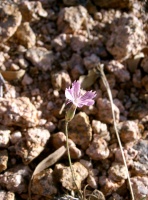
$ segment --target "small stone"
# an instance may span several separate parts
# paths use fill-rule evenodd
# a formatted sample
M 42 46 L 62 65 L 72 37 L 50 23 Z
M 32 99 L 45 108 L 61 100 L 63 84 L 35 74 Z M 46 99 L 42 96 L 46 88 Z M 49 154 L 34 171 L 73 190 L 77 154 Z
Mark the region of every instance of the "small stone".
M 105 98 L 101 99 L 103 98 L 98 98 L 97 101 L 97 106 L 98 112 L 97 116 L 100 121 L 108 124 L 113 124 L 113 117 L 112 113 L 111 104 L 109 100 Z M 118 108 L 115 104 L 113 104 L 113 108 L 115 113 L 115 119 L 117 123 L 119 122 L 119 118 L 120 112 Z
M 21 44 L 28 48 L 30 48 L 34 46 L 35 46 L 36 40 L 36 36 L 32 29 L 31 28 L 28 22 L 24 22 L 26 23 L 22 23 L 18 28 L 16 32 L 16 36 L 18 40 L 20 43 Z
M 54 171 L 55 175 L 57 180 L 61 182 L 62 186 L 68 190 L 77 190 L 77 188 L 76 187 L 74 183 L 73 185 L 73 181 L 71 172 L 70 167 L 67 167 L 61 164 L 56 164 Z M 88 171 L 87 170 L 81 163 L 77 162 L 73 164 L 73 169 L 75 176 L 75 181 L 79 189 L 81 189 L 81 185 L 82 181 L 84 181 L 86 179 L 88 175 Z
M 0 128 L 0 147 L 2 147 L 3 148 L 8 146 L 10 138 L 10 135 L 11 131 L 9 130 L 10 129 L 1 125 Z
M 21 138 L 22 139 L 18 141 L 15 146 L 16 154 L 20 156 L 22 159 L 25 165 L 29 163 L 39 155 L 44 149 L 47 142 L 50 137 L 50 134 L 48 130 L 46 129 L 41 128 L 37 127 L 39 128 L 30 128 L 23 132 L 23 135 L 25 135 L 25 137 Z
M 8 191 L 0 190 L 0 199 L 3 200 L 15 200 L 15 194 L 12 192 Z
M 145 46 L 146 42 L 146 34 L 145 34 L 142 22 L 135 16 L 133 15 L 135 14 L 124 13 L 121 18 L 116 18 L 112 24 L 111 28 L 111 32 L 109 40 L 107 42 L 106 47 L 107 45 L 107 50 L 113 55 L 116 60 L 124 60 L 130 57 L 135 55 L 142 50 L 143 46 Z
M 131 183 L 133 190 L 135 198 L 135 200 L 138 200 L 143 199 L 147 200 L 148 194 L 148 177 L 146 176 L 137 176 L 133 177 L 129 180 L 131 180 Z
M 100 136 L 96 134 L 93 135 L 93 140 L 90 145 L 86 151 L 86 154 L 90 156 L 92 158 L 90 159 L 97 160 L 102 160 L 106 159 L 109 155 L 109 149 L 108 149 L 106 141 L 104 139 L 100 138 Z
M 55 183 L 53 174 L 53 170 L 51 169 L 46 169 L 48 170 L 43 170 L 43 171 L 39 173 L 34 176 L 32 181 L 31 190 L 33 194 L 37 194 L 41 196 L 45 196 L 46 197 L 51 198 L 53 194 L 54 195 L 57 194 L 58 190 Z
M 6 98 L 0 98 L 0 113 L 2 117 L 1 116 L 0 122 L 1 124 L 9 126 L 13 126 L 28 127 L 33 127 L 37 125 L 38 123 L 38 113 L 36 109 L 32 103 L 30 102 L 29 98 L 25 97 L 20 97 L 16 98 L 10 98 L 4 99 Z
M 122 141 L 126 143 L 127 142 L 129 142 L 134 141 L 139 139 L 140 135 L 139 128 L 138 129 L 138 124 L 136 122 L 132 121 L 124 121 L 126 122 L 122 122 L 117 125 L 120 135 Z
M 125 82 L 130 80 L 130 74 L 127 69 L 126 69 L 124 65 L 123 65 L 118 61 L 112 60 L 114 61 L 109 62 L 106 67 L 106 68 L 110 74 L 111 73 L 114 74 L 117 81 L 118 82 Z
M 30 61 L 31 61 L 33 65 L 37 67 L 41 70 L 44 71 L 51 70 L 52 68 L 52 64 L 54 60 L 54 56 L 52 51 L 48 51 L 46 48 L 40 47 L 34 47 L 29 49 L 28 49 L 26 53 L 26 58 Z
M 1 42 L 5 42 L 12 36 L 13 36 L 17 29 L 20 25 L 21 24 L 22 16 L 17 7 L 12 4 L 8 4 L 10 5 L 5 5 L 2 7 L 0 7 L 0 18 L 4 19 L 2 21 L 1 19 L 0 25 L 1 29 L 0 34 L 0 40 Z
M 134 71 L 136 72 L 133 74 L 133 80 L 132 78 L 133 84 L 134 86 L 138 88 L 141 88 L 142 86 L 141 81 L 142 75 L 140 70 L 138 69 Z
M 79 112 L 79 113 L 75 115 L 75 116 L 71 122 L 69 122 L 69 132 L 68 130 L 69 138 L 73 141 L 74 141 L 75 144 L 79 145 L 82 149 L 86 149 L 88 146 L 92 138 L 92 129 L 90 124 L 89 117 L 83 112 Z M 82 139 L 83 137 L 83 141 Z
M 0 150 L 0 173 L 5 170 L 7 169 L 8 155 L 8 154 L 7 150 Z
M 57 51 L 62 51 L 64 48 L 65 50 L 65 48 L 67 44 L 66 45 L 67 41 L 67 35 L 64 33 L 61 34 L 57 36 L 57 37 L 52 40 L 52 45 L 56 50 Z
M 80 5 L 75 7 L 70 6 L 72 7 L 66 7 L 62 9 L 61 10 L 59 13 L 57 22 L 58 28 L 58 30 L 63 32 L 66 33 L 72 33 L 76 32 L 80 30 L 82 25 L 85 21 L 86 20 L 88 19 L 88 14 L 86 8 Z
M 64 90 L 65 92 L 65 89 L 69 87 L 71 84 L 71 79 L 67 71 L 63 70 L 61 71 L 55 72 L 51 74 L 51 81 L 54 88 L 60 90 Z
M 112 180 L 116 182 L 121 181 L 123 179 L 127 179 L 127 175 L 125 165 L 118 163 L 112 163 L 112 165 L 109 170 L 108 172 L 109 176 L 108 177 Z
M 13 192 L 16 192 L 20 194 L 26 192 L 27 192 L 28 188 L 28 181 L 30 180 L 31 176 L 31 171 L 28 166 L 20 165 L 19 165 L 15 166 L 15 167 L 8 170 L 3 174 L 0 174 L 0 186 L 7 188 L 7 190 L 9 190 Z
M 10 136 L 10 140 L 12 144 L 16 144 L 22 137 L 22 133 L 19 131 L 14 131 Z
M 88 40 L 85 36 L 81 35 L 75 35 L 77 36 L 73 36 L 71 39 L 70 45 L 73 51 L 78 52 L 79 53 L 86 45 L 88 41 Z
M 98 64 L 96 63 L 100 63 L 100 58 L 95 54 L 91 54 L 90 56 L 84 57 L 83 61 L 84 65 L 85 66 L 87 70 L 89 70 L 93 68 Z
M 92 128 L 95 134 L 99 134 L 101 132 L 107 131 L 107 125 L 103 123 L 100 122 L 102 121 L 94 120 L 92 122 Z
M 63 132 L 60 132 L 53 134 L 51 138 L 53 146 L 57 149 L 61 147 L 61 146 L 66 144 L 66 136 Z M 72 140 L 68 139 L 70 154 L 70 155 L 72 159 L 77 159 L 81 157 L 82 155 L 81 151 L 77 148 L 75 144 Z
M 27 85 L 31 85 L 33 83 L 33 79 L 27 74 L 25 74 L 21 82 L 23 86 Z

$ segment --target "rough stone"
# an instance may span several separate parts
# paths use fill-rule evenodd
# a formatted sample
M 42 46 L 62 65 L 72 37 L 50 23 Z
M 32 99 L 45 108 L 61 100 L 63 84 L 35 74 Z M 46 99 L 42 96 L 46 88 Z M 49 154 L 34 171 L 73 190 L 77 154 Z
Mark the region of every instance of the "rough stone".
M 64 133 L 63 132 L 60 132 L 53 134 L 51 138 L 52 143 L 55 148 L 57 149 L 61 147 L 61 146 L 66 144 L 66 137 Z M 82 156 L 82 152 L 77 148 L 74 142 L 70 139 L 68 141 L 69 145 L 70 155 L 72 159 L 77 159 L 81 157 Z
M 37 125 L 38 123 L 38 113 L 36 109 L 32 103 L 30 102 L 29 98 L 25 97 L 20 97 L 16 98 L 10 98 L 4 99 L 6 98 L 0 98 L 0 112 L 1 116 L 0 123 L 7 126 L 12 126 L 12 125 L 16 126 L 25 127 L 33 127 Z
M 51 70 L 52 69 L 52 65 L 54 60 L 54 56 L 52 51 L 48 51 L 46 48 L 40 47 L 33 47 L 29 49 L 28 49 L 26 53 L 26 58 L 30 61 L 31 61 L 34 66 L 39 67 L 37 68 L 43 71 Z
M 16 36 L 18 40 L 20 43 L 21 44 L 28 48 L 30 48 L 34 46 L 35 46 L 36 40 L 36 36 L 29 24 L 28 22 L 24 22 L 26 23 L 22 23 L 18 28 L 16 32 Z
M 50 137 L 50 134 L 48 130 L 38 127 L 34 128 L 30 128 L 25 131 L 24 132 L 25 137 L 21 137 L 23 138 L 17 142 L 15 146 L 16 151 L 17 152 L 15 153 L 21 157 L 25 165 L 29 163 L 34 159 L 43 151 L 45 146 L 47 142 Z
M 98 112 L 97 116 L 100 121 L 104 123 L 111 124 L 113 123 L 113 118 L 111 109 L 111 105 L 109 100 L 105 98 L 101 99 L 103 98 L 98 98 L 97 101 L 97 108 Z M 115 118 L 117 123 L 119 122 L 119 118 L 120 112 L 118 108 L 115 104 L 113 104 L 113 108 L 115 113 Z
M 121 122 L 117 125 L 120 135 L 122 141 L 126 143 L 127 142 L 135 141 L 139 139 L 140 138 L 140 134 L 139 130 L 138 125 L 135 121 L 124 121 L 126 122 Z
M 3 200 L 15 200 L 15 194 L 12 192 L 8 191 L 0 190 L 0 199 Z
M 20 25 L 21 24 L 22 16 L 17 7 L 12 4 L 10 5 L 11 4 L 7 5 L 6 5 L 2 7 L 0 7 L 0 18 L 2 18 L 1 22 L 0 23 L 0 27 L 1 29 L 0 34 L 0 41 L 6 42 L 11 36 L 13 36 L 17 29 Z
M 66 48 L 67 42 L 67 35 L 65 33 L 61 33 L 63 34 L 60 34 L 57 36 L 51 41 L 52 45 L 56 50 L 57 51 L 61 51 Z
M 75 185 L 74 183 L 73 185 L 73 181 L 71 172 L 70 167 L 67 167 L 61 164 L 56 164 L 54 171 L 55 175 L 60 182 L 61 182 L 62 186 L 68 190 L 77 190 L 76 186 Z M 81 182 L 86 179 L 88 175 L 88 171 L 87 170 L 81 163 L 77 162 L 73 164 L 73 169 L 75 176 L 75 181 L 79 189 L 81 189 Z
M 26 73 L 23 78 L 22 80 L 22 84 L 23 86 L 32 84 L 33 83 L 33 79 Z
M 106 141 L 97 134 L 94 134 L 93 136 L 93 140 L 90 145 L 86 151 L 86 154 L 90 156 L 93 160 L 102 160 L 106 159 L 109 155 L 109 149 L 108 149 Z
M 119 60 L 123 60 L 128 58 L 132 55 L 136 55 L 143 47 L 146 43 L 146 36 L 144 31 L 143 30 L 143 25 L 139 19 L 135 16 L 132 14 L 130 14 L 124 13 L 121 18 L 116 19 L 112 24 L 111 30 L 111 34 L 106 44 L 107 50 L 113 55 L 115 59 Z
M 139 200 L 145 198 L 143 199 L 147 200 L 148 196 L 148 177 L 146 176 L 136 176 L 131 178 L 131 182 L 135 198 L 135 200 Z
M 83 23 L 85 23 L 85 20 L 88 20 L 88 15 L 87 11 L 83 6 L 80 5 L 75 7 L 70 6 L 72 7 L 66 7 L 61 10 L 58 16 L 57 24 L 58 26 L 59 31 L 61 31 L 65 33 L 71 33 L 76 32 L 80 30 Z
M 54 88 L 60 90 L 64 90 L 65 92 L 65 89 L 69 87 L 71 84 L 71 79 L 67 71 L 63 70 L 61 71 L 55 72 L 51 74 L 51 81 Z
M 90 56 L 84 57 L 83 61 L 84 65 L 85 66 L 87 70 L 89 70 L 93 68 L 99 63 L 100 63 L 100 58 L 95 54 L 91 54 Z
M 43 171 L 39 173 L 34 176 L 32 181 L 31 190 L 33 194 L 37 194 L 41 196 L 45 196 L 46 197 L 51 198 L 53 194 L 54 195 L 57 194 L 58 190 L 55 183 L 53 174 L 53 170 L 51 169 L 46 169 L 48 170 L 43 170 Z
M 8 146 L 10 138 L 10 135 L 11 131 L 9 130 L 10 129 L 4 126 L 0 126 L 0 147 L 3 148 Z
M 73 36 L 71 39 L 70 45 L 73 51 L 80 53 L 80 52 L 86 45 L 88 41 L 88 40 L 85 36 L 81 35 L 75 35 L 77 36 Z
M 27 192 L 28 186 L 28 182 L 31 177 L 31 171 L 28 166 L 20 165 L 19 165 L 15 166 L 15 167 L 8 170 L 3 174 L 0 174 L 0 186 L 5 187 L 6 189 L 11 191 L 12 192 L 16 192 L 20 194 L 20 193 Z
M 8 154 L 7 150 L 0 150 L 0 173 L 5 170 L 7 169 L 8 155 Z
M 68 131 L 69 137 L 72 141 L 74 141 L 75 144 L 80 145 L 80 146 L 82 149 L 86 149 L 88 146 L 92 138 L 92 130 L 88 116 L 83 112 L 79 112 L 79 113 L 75 115 L 75 116 L 71 122 L 69 122 L 69 127 Z
M 111 73 L 114 74 L 117 81 L 118 82 L 125 82 L 130 80 L 130 74 L 127 69 L 126 69 L 124 65 L 123 65 L 119 62 L 114 60 L 110 62 L 109 62 L 106 67 L 106 68 L 110 74 Z

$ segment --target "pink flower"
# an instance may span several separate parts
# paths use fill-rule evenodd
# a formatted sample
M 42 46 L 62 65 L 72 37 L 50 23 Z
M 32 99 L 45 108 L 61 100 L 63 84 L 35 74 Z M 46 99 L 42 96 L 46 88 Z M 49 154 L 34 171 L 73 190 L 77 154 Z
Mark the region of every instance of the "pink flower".
M 81 107 L 85 105 L 88 106 L 90 106 L 94 104 L 94 102 L 93 98 L 97 97 L 96 96 L 96 92 L 91 91 L 87 91 L 87 92 L 81 89 L 80 90 L 80 85 L 81 85 L 78 81 L 74 81 L 72 84 L 71 90 L 70 87 L 65 90 L 65 95 L 68 100 L 68 103 L 72 102 L 76 107 Z

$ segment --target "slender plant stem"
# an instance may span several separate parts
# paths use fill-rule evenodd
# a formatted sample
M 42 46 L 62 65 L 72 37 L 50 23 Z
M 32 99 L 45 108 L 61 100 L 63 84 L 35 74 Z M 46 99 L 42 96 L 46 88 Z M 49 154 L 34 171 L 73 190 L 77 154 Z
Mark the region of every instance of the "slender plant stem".
M 66 140 L 66 145 L 68 157 L 69 164 L 72 176 L 73 181 L 78 191 L 80 198 L 81 199 L 83 199 L 83 197 L 76 183 L 76 180 L 74 172 L 72 165 L 70 153 L 68 141 L 68 123 L 66 120 L 65 124 L 65 128 Z
M 113 107 L 113 101 L 111 92 L 110 87 L 107 80 L 103 70 L 102 66 L 99 66 L 99 69 L 101 73 L 101 77 L 104 84 L 107 90 L 108 95 L 111 103 L 111 107 L 113 118 L 113 122 L 116 135 L 119 145 L 123 159 L 124 164 L 126 169 L 127 177 L 128 181 L 131 194 L 132 200 L 135 200 L 133 190 L 131 183 L 128 169 L 125 157 L 123 150 L 123 149 L 120 138 L 118 133 L 115 117 L 115 113 Z

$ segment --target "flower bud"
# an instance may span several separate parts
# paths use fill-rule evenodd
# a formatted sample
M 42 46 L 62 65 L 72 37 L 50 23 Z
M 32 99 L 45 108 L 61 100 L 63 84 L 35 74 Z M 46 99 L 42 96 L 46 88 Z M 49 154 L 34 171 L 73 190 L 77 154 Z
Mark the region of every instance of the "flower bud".
M 70 122 L 73 118 L 75 114 L 76 108 L 77 108 L 73 103 L 72 105 L 66 113 L 66 114 L 65 118 L 66 122 Z

